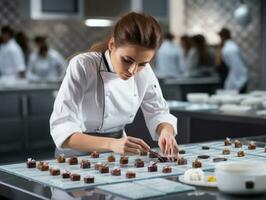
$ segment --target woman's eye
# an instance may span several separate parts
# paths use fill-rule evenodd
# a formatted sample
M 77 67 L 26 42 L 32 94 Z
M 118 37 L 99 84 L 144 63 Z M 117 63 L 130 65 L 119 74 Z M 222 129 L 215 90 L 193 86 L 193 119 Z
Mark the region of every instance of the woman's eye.
M 124 62 L 128 64 L 132 64 L 133 62 L 130 60 L 124 58 L 122 59 L 123 61 Z

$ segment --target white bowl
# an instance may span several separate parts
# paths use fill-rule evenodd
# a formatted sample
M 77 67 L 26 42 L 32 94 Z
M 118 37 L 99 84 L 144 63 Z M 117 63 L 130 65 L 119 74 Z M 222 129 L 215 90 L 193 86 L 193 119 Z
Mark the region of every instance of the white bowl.
M 205 103 L 207 102 L 209 98 L 209 94 L 205 93 L 188 93 L 187 96 L 187 100 L 192 103 Z
M 266 193 L 266 166 L 264 162 L 254 161 L 237 161 L 233 162 L 218 163 L 215 167 L 215 175 L 217 179 L 217 185 L 218 189 L 225 193 L 234 194 L 251 194 Z
M 257 110 L 262 108 L 262 103 L 263 99 L 259 97 L 249 97 L 245 98 L 245 99 L 241 101 L 240 105 L 243 105 L 252 107 L 253 110 Z
M 239 93 L 238 90 L 231 90 L 221 89 L 217 89 L 216 92 L 217 95 L 237 95 Z

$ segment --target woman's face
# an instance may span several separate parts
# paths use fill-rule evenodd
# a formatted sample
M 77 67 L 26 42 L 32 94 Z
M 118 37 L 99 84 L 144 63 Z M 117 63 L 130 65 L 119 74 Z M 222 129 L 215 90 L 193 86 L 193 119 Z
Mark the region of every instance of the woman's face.
M 126 80 L 127 80 L 142 70 L 143 70 L 146 65 L 146 64 L 150 63 L 156 51 L 152 49 L 148 49 L 137 45 L 127 44 L 116 48 L 113 39 L 111 39 L 108 46 L 110 51 L 111 62 L 113 66 L 115 71 L 121 79 Z

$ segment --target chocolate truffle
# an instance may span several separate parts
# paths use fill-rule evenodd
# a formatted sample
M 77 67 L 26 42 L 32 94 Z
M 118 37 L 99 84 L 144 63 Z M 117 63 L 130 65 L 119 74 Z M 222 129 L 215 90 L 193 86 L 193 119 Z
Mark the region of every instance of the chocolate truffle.
M 89 161 L 90 160 L 82 160 L 80 164 L 80 168 L 84 169 L 92 167 L 91 166 L 91 165 Z
M 71 174 L 69 171 L 65 170 L 62 172 L 62 177 L 63 179 L 70 178 L 70 174 Z
M 238 151 L 237 153 L 237 157 L 244 157 L 245 155 L 244 151 Z
M 227 137 L 224 141 L 224 146 L 230 146 L 231 145 L 231 141 L 230 138 Z
M 91 155 L 91 158 L 99 158 L 99 153 L 97 151 L 93 151 L 90 155 Z
M 104 173 L 109 173 L 109 167 L 107 165 L 103 165 L 99 167 L 99 172 L 103 174 Z
M 36 168 L 36 161 L 34 159 L 30 158 L 28 158 L 26 164 L 28 169 L 29 168 Z
M 248 149 L 251 150 L 255 150 L 256 149 L 256 145 L 254 141 L 251 141 L 248 145 Z
M 81 178 L 79 174 L 73 173 L 71 173 L 70 177 L 71 181 L 80 181 L 80 177 Z
M 48 171 L 49 170 L 49 166 L 48 163 L 44 162 L 45 161 L 40 161 L 37 166 L 37 168 L 41 171 Z
M 126 156 L 121 156 L 120 159 L 120 164 L 125 165 L 123 164 L 128 164 L 128 157 Z
M 83 181 L 84 179 L 84 183 L 90 184 L 88 183 L 94 183 L 94 176 L 89 175 L 85 175 L 87 176 L 84 176 Z
M 149 154 L 149 158 L 158 158 L 160 156 L 159 153 L 152 151 L 150 151 Z
M 129 178 L 135 178 L 136 177 L 136 173 L 132 171 L 127 171 L 126 173 L 126 177 Z
M 50 175 L 55 176 L 59 176 L 60 174 L 60 169 L 56 167 L 51 167 L 49 171 L 50 171 Z
M 109 155 L 107 160 L 109 161 L 107 162 L 115 162 L 116 160 L 115 156 L 112 154 L 110 155 Z
M 117 167 L 113 167 L 115 168 L 111 169 L 111 175 L 116 176 L 120 176 L 121 174 L 121 169 Z
M 151 162 L 148 167 L 148 172 L 157 172 L 158 171 L 157 164 L 155 162 Z
M 224 148 L 222 154 L 225 155 L 229 155 L 230 153 L 230 149 L 228 148 Z
M 60 163 L 65 163 L 65 155 L 64 154 L 60 154 L 57 158 L 57 162 Z
M 100 167 L 104 165 L 103 164 L 99 162 L 94 165 L 95 170 L 99 170 Z
M 78 164 L 78 160 L 77 157 L 70 157 L 68 160 L 69 165 L 77 165 Z
M 235 147 L 236 148 L 241 148 L 242 147 L 242 143 L 238 140 L 236 140 L 234 141 Z
M 177 162 L 178 165 L 186 165 L 187 163 L 187 159 L 186 159 L 182 157 L 178 159 Z
M 139 168 L 144 167 L 144 161 L 140 159 L 136 159 L 134 164 L 136 168 Z
M 192 167 L 195 168 L 201 168 L 202 167 L 202 163 L 197 159 L 193 162 L 192 163 Z
M 172 171 L 172 167 L 170 166 L 164 166 L 162 170 L 162 173 L 171 173 Z
M 179 154 L 185 154 L 187 152 L 184 150 L 179 150 Z

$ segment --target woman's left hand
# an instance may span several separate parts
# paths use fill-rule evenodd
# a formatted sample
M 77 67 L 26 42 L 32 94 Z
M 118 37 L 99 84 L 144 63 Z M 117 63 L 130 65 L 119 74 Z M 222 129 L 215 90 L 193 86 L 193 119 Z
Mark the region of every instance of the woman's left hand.
M 178 156 L 178 146 L 173 133 L 173 127 L 167 124 L 168 125 L 159 125 L 161 126 L 157 129 L 160 131 L 158 131 L 160 135 L 158 140 L 158 144 L 160 148 L 164 155 L 171 156 L 179 157 Z

